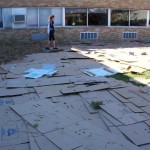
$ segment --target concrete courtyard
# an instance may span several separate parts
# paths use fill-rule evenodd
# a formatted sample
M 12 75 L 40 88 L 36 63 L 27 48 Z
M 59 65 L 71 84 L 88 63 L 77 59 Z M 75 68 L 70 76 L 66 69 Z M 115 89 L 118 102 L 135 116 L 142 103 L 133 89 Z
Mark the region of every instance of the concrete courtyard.
M 22 59 L 9 62 L 0 66 L 0 150 L 150 150 L 150 145 L 150 80 L 137 79 L 137 82 L 145 83 L 145 87 L 140 87 L 112 78 L 106 77 L 112 74 L 129 72 L 140 73 L 150 70 L 150 43 L 130 42 L 122 42 L 124 43 L 85 44 L 81 44 L 69 46 L 64 46 L 55 51 L 42 51 L 36 54 L 27 55 Z M 98 72 L 93 73 L 90 69 L 94 69 L 97 68 Z M 92 104 L 98 105 L 99 108 L 94 107 Z

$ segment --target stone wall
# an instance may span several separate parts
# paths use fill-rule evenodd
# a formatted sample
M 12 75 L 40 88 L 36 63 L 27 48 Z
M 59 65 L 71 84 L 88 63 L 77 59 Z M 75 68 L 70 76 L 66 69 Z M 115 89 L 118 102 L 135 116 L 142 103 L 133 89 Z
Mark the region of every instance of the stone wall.
M 126 40 L 122 38 L 122 33 L 128 31 L 137 32 L 138 34 L 138 39 L 136 40 L 150 40 L 150 30 L 147 28 L 126 28 L 100 27 L 87 27 L 83 28 L 83 27 L 74 28 L 70 28 L 64 27 L 66 28 L 56 28 L 55 36 L 56 38 L 56 42 L 60 44 L 72 42 L 80 41 L 80 32 L 88 32 L 86 31 L 94 32 L 98 32 L 98 41 L 121 41 Z M 7 30 L 1 30 L 0 36 L 0 40 L 2 41 L 6 40 L 11 42 L 12 41 L 25 41 L 29 42 L 32 41 L 31 36 L 32 33 L 46 33 L 47 31 L 48 30 L 42 28 L 40 29 L 19 29 L 11 30 L 13 29 Z
M 150 7 L 150 5 L 149 0 L 1 0 L 0 3 L 0 7 L 23 7 L 42 6 L 59 7 L 83 7 L 88 8 L 86 7 L 92 8 L 90 7 L 112 8 L 123 8 L 140 9 L 149 9 Z
M 69 0 L 1 0 L 0 3 L 0 8 L 13 7 L 39 7 L 43 6 L 48 7 L 46 6 L 55 7 L 73 7 L 80 8 L 78 7 L 89 8 L 119 8 L 124 9 L 122 8 L 129 9 L 150 9 L 150 5 L 149 0 L 73 0 L 75 1 Z M 118 27 L 120 28 L 114 27 L 77 27 L 73 28 L 64 27 L 60 28 L 56 28 L 56 39 L 61 43 L 63 43 L 69 41 L 75 41 L 79 40 L 80 32 L 89 31 L 97 31 L 99 34 L 99 40 L 122 40 L 122 32 L 127 31 L 131 31 L 138 32 L 138 39 L 141 40 L 149 40 L 150 34 L 149 28 L 128 28 Z M 39 28 L 35 29 L 18 29 L 14 30 L 12 29 L 8 30 L 4 29 L 5 30 L 0 30 L 0 40 L 5 40 L 3 39 L 10 40 L 18 40 L 31 41 L 31 33 L 39 32 L 46 33 L 46 28 Z

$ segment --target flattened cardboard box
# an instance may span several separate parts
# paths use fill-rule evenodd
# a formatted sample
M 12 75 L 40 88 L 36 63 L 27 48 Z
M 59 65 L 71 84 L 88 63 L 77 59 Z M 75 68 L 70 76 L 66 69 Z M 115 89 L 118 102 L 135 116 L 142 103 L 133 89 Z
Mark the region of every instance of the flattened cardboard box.
M 142 123 L 132 124 L 134 125 L 122 126 L 118 127 L 121 131 L 122 133 L 126 135 L 129 139 L 137 145 L 141 145 L 150 143 L 150 135 L 149 131 L 150 133 L 149 125 L 148 127 L 145 123 L 141 122 Z
M 26 88 L 18 88 L 12 89 L 0 88 L 0 97 L 12 96 L 25 94 L 29 93 L 28 89 Z
M 143 110 L 131 103 L 125 103 L 126 106 L 131 110 L 136 113 L 139 113 L 137 112 L 142 113 L 143 111 Z
M 7 88 L 16 88 L 27 87 L 27 83 L 25 79 L 26 78 L 18 78 L 16 79 L 12 79 L 6 80 L 7 82 L 7 86 L 6 84 Z
M 125 140 L 121 139 L 114 135 L 98 128 L 85 121 L 81 121 L 81 122 L 74 124 L 68 127 L 63 128 L 65 129 L 60 129 L 56 131 L 47 133 L 45 135 L 63 150 L 67 150 L 74 149 L 83 145 L 83 148 L 87 149 L 88 148 L 92 150 L 99 150 L 99 147 L 101 147 L 101 149 L 105 149 L 107 144 L 108 145 L 107 148 L 108 150 L 117 149 L 128 150 L 126 149 L 133 150 L 138 150 L 138 147 Z M 110 145 L 109 145 L 108 142 L 114 143 Z M 67 144 L 70 143 L 69 145 Z

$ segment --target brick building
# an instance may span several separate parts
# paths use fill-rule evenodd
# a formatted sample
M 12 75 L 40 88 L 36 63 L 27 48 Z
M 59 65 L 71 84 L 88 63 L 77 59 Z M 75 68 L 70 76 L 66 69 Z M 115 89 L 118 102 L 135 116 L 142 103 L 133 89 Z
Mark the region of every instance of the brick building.
M 36 33 L 47 33 L 47 20 L 49 15 L 53 14 L 57 17 L 55 18 L 56 34 L 57 39 L 59 42 L 72 41 L 77 41 L 81 39 L 94 39 L 98 38 L 98 40 L 129 40 L 127 39 L 149 40 L 150 34 L 150 10 L 149 12 L 150 6 L 149 0 L 73 0 L 34 0 L 0 0 L 0 39 L 10 39 L 24 40 L 28 41 L 31 40 L 32 35 Z

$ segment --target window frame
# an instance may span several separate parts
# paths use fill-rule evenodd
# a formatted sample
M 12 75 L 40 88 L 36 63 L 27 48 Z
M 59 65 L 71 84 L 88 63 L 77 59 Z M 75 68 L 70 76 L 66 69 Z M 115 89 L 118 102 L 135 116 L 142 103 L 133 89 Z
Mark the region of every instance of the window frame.
M 95 8 L 98 9 L 103 9 L 107 10 L 107 25 L 91 25 L 87 24 L 88 27 L 108 27 L 109 23 L 109 9 L 105 8 Z M 90 9 L 94 9 L 92 8 L 87 8 L 87 17 L 88 15 L 87 20 L 88 24 L 89 23 L 89 19 L 88 21 L 89 15 L 89 11 L 88 10 Z
M 130 21 L 131 15 L 131 11 L 137 11 L 140 10 L 138 11 L 143 10 L 141 9 L 136 10 L 138 9 L 130 9 L 129 14 L 129 28 L 147 28 L 148 26 L 147 25 L 148 19 L 147 21 L 148 15 L 148 10 L 143 9 L 144 10 L 142 11 L 146 11 L 146 22 L 145 26 L 131 26 L 131 19 Z
M 28 18 L 27 20 L 26 24 L 27 22 L 27 29 L 34 29 L 39 28 L 39 7 L 29 7 L 29 9 L 33 9 L 36 8 L 37 10 L 37 26 L 33 27 L 35 26 L 30 27 L 29 25 L 28 27 Z M 28 14 L 28 7 L 26 7 L 27 11 L 25 12 L 27 12 L 26 17 Z
M 65 24 L 64 24 L 66 28 L 79 28 L 77 27 L 83 28 L 88 27 L 88 19 L 87 21 L 88 17 L 88 14 L 87 16 L 88 12 L 88 8 L 81 8 L 69 7 L 65 7 L 64 14 L 64 20 Z M 86 19 L 86 25 L 81 25 L 83 26 L 79 25 L 73 26 L 74 25 L 70 26 L 72 25 L 66 25 L 66 9 L 69 9 L 67 8 L 74 9 L 86 9 L 86 16 L 87 14 Z
M 150 12 L 150 10 L 145 10 L 145 9 L 143 10 L 147 11 L 146 15 L 147 14 L 146 18 L 147 18 L 146 22 L 146 26 L 131 26 L 130 23 L 130 17 L 131 13 L 130 15 L 131 10 L 138 10 L 136 9 L 121 9 L 118 8 L 114 9 L 110 9 L 110 11 L 109 16 L 110 14 L 108 22 L 108 27 L 119 28 L 150 28 L 150 23 L 149 22 L 150 18 L 150 14 L 147 13 Z M 112 10 L 129 10 L 129 26 L 112 26 L 111 23 L 111 18 L 112 20 L 111 15 Z M 141 10 L 142 10 L 142 9 L 138 9 Z
M 110 19 L 111 17 L 110 22 L 110 27 L 111 27 L 118 28 L 116 27 L 123 28 L 129 28 L 130 26 L 130 10 L 128 9 L 110 9 Z M 128 26 L 122 26 L 118 25 L 120 26 L 111 25 L 112 17 L 111 18 L 112 10 L 128 10 L 129 12 L 128 22 L 129 22 Z
M 1 28 L 0 26 L 0 30 L 4 29 L 4 23 L 3 25 L 4 21 L 4 17 L 2 9 L 4 8 L 0 8 L 1 10 L 1 14 L 2 22 L 3 26 Z
M 82 8 L 76 7 L 78 8 L 72 7 L 23 7 L 27 9 L 26 10 L 27 12 L 28 8 L 36 8 L 37 10 L 37 14 L 38 12 L 37 16 L 38 22 L 37 26 L 33 27 L 28 26 L 28 24 L 26 21 L 26 28 L 22 28 L 25 29 L 34 29 L 43 28 L 47 28 L 47 26 L 40 26 L 39 9 L 42 8 L 60 8 L 61 10 L 62 15 L 59 17 L 63 17 L 62 18 L 61 22 L 62 21 L 61 25 L 57 25 L 57 26 L 55 25 L 56 28 L 61 28 L 59 27 L 66 28 L 89 28 L 87 27 L 92 28 L 92 27 L 94 28 L 101 27 L 122 28 L 150 28 L 150 9 L 148 10 L 144 9 L 142 9 L 146 11 L 146 25 L 144 26 L 131 26 L 130 23 L 130 18 L 131 10 L 143 10 L 141 9 L 128 9 L 114 8 L 116 9 L 112 8 L 97 8 L 100 9 L 106 9 L 108 12 L 108 24 L 106 25 L 89 25 L 89 14 L 88 10 L 93 8 Z M 66 15 L 66 11 L 64 11 L 68 8 L 81 9 L 86 9 L 86 25 L 84 25 L 70 26 L 66 25 L 66 19 L 65 21 Z M 111 16 L 112 10 L 129 10 L 129 25 L 127 26 L 115 26 L 111 25 L 111 20 L 112 20 Z M 5 29 L 4 26 L 4 19 L 3 8 L 0 8 L 2 12 L 2 17 L 3 27 L 0 28 L 0 30 Z M 12 29 L 16 30 L 17 29 L 23 29 L 21 28 L 13 28 L 13 27 L 12 25 Z M 20 8 L 19 6 L 18 8 Z M 27 16 L 27 13 L 26 14 Z

